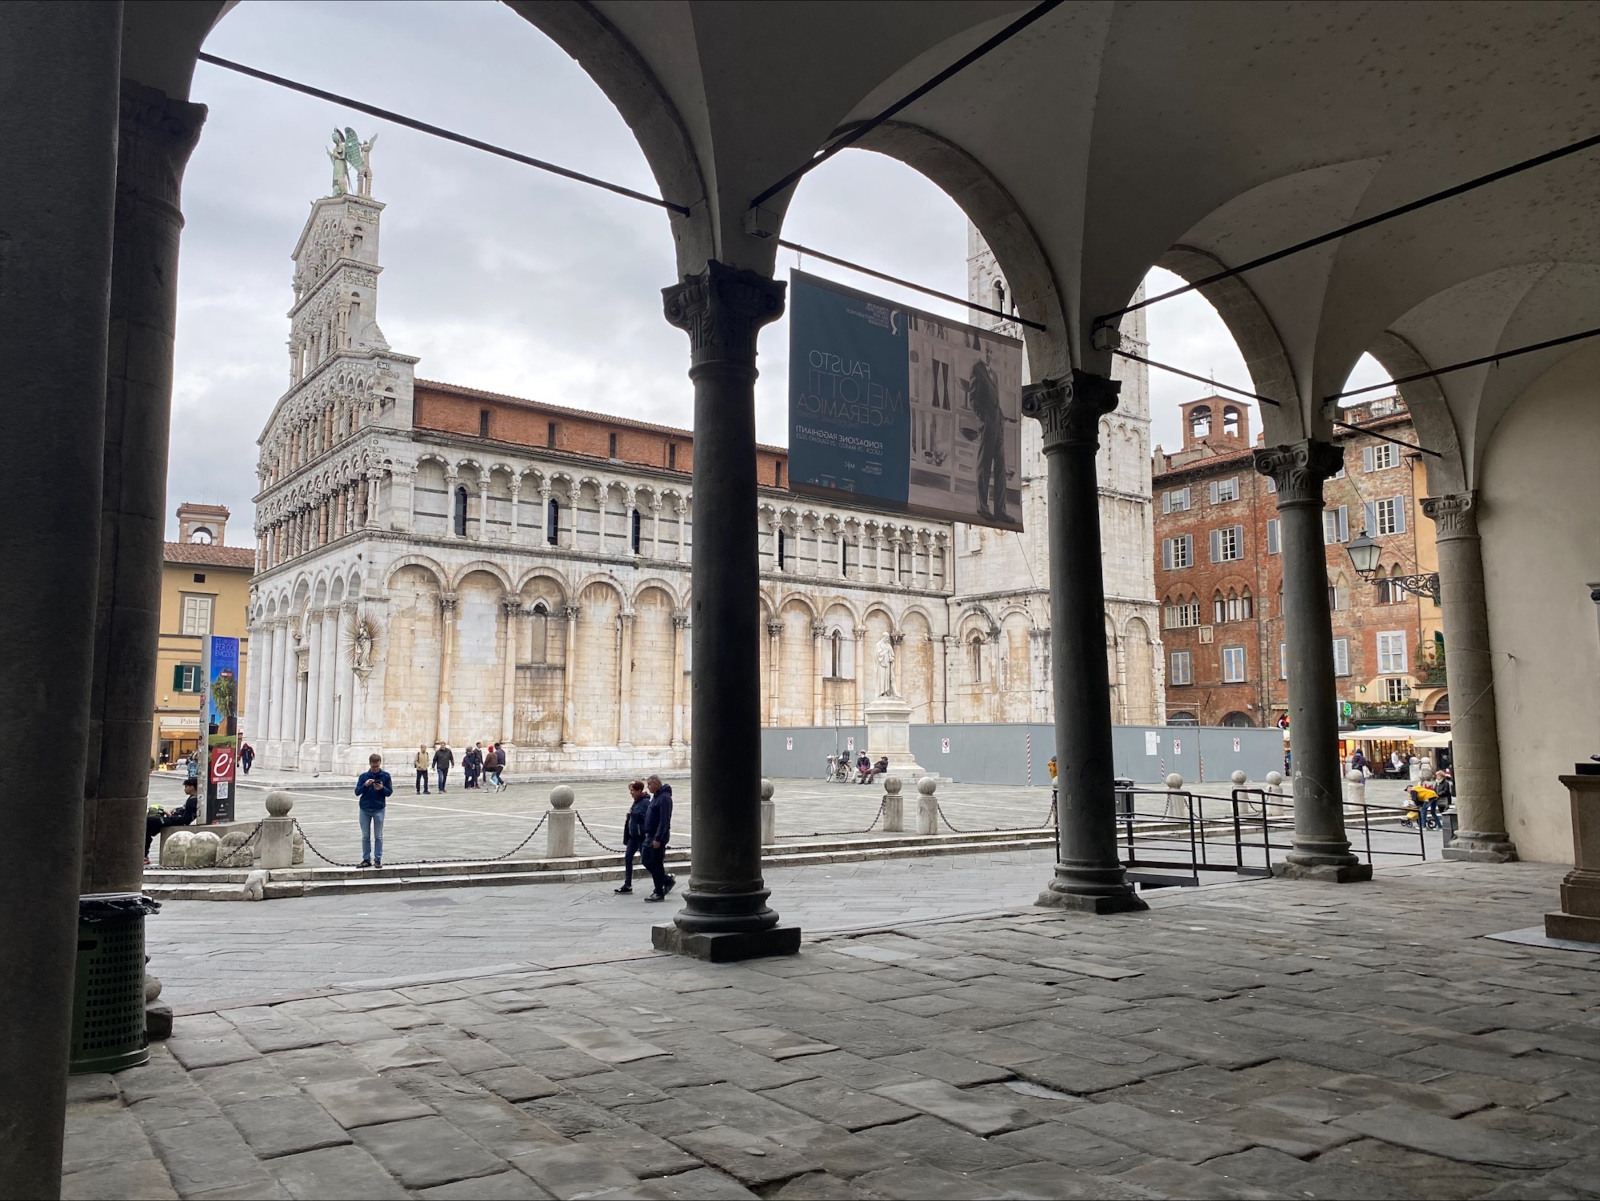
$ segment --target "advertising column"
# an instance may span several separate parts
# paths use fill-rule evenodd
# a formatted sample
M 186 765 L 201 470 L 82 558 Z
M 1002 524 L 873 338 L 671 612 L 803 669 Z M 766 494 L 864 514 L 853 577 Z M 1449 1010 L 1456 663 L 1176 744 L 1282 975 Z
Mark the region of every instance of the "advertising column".
M 206 789 L 205 820 L 207 824 L 232 821 L 234 816 L 234 789 L 237 766 L 238 738 L 239 664 L 240 642 L 238 638 L 209 635 L 204 641 L 203 668 L 205 690 L 202 700 L 202 740 Z

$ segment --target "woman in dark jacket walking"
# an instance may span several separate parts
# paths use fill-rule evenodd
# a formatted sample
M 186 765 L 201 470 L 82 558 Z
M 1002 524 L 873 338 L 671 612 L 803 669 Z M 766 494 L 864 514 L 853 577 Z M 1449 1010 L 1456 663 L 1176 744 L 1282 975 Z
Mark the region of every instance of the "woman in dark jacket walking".
M 622 886 L 614 890 L 617 894 L 631 894 L 635 855 L 644 843 L 644 821 L 649 802 L 643 781 L 636 780 L 629 785 L 631 803 L 623 824 L 623 837 L 625 861 L 625 876 Z

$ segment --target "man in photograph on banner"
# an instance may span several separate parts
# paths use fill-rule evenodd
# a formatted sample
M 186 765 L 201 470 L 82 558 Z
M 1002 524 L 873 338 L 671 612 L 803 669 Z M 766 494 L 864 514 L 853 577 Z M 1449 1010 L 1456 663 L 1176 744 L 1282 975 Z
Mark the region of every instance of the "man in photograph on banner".
M 1000 405 L 999 387 L 989 363 L 989 352 L 985 352 L 985 358 L 974 362 L 970 377 L 962 382 L 967 391 L 968 403 L 980 422 L 979 445 L 977 463 L 977 511 L 980 517 L 991 517 L 1000 522 L 1009 522 L 1006 501 L 1007 474 L 1004 447 L 1005 418 Z M 979 342 L 979 336 L 974 333 L 974 344 Z

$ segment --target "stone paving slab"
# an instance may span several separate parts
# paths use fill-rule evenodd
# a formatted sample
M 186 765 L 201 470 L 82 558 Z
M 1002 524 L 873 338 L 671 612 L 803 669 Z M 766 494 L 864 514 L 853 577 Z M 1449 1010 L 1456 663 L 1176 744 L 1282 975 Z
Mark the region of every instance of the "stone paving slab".
M 177 1039 L 154 1048 L 149 1066 L 73 1081 L 65 1163 L 67 1197 L 798 1197 L 1598 1197 L 1600 1186 L 1600 957 L 1485 939 L 1542 911 L 1562 874 L 1556 867 L 1427 863 L 1350 887 L 1281 880 L 1156 897 L 1149 913 L 1107 918 L 1019 909 L 901 923 L 892 931 L 812 937 L 792 959 L 720 966 L 658 956 L 522 965 L 495 954 L 451 979 L 427 974 L 181 1016 Z M 1427 940 L 1417 938 L 1406 914 L 1430 913 Z

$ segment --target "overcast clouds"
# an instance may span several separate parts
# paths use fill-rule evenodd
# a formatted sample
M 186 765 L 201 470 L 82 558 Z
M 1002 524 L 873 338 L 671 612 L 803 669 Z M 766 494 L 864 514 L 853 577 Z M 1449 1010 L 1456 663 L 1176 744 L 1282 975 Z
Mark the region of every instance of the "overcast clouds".
M 201 64 L 191 96 L 211 111 L 186 175 L 169 509 L 185 499 L 224 503 L 234 511 L 229 543 L 251 544 L 257 437 L 286 384 L 291 252 L 314 198 L 329 193 L 330 172 L 323 149 L 335 124 L 381 134 L 373 156 L 376 199 L 384 201 L 378 319 L 393 348 L 420 357 L 418 376 L 674 425 L 688 425 L 691 409 L 686 338 L 661 316 L 660 291 L 676 274 L 666 216 L 651 208 Z M 346 94 L 653 194 L 655 182 L 619 114 L 573 62 L 532 27 L 493 0 L 362 4 L 250 0 L 231 11 L 205 44 L 215 54 Z M 879 155 L 848 151 L 813 173 L 799 189 L 784 236 L 954 294 L 965 294 L 966 224 L 956 204 L 912 170 Z M 1148 311 L 1152 356 L 1239 386 L 1249 384 L 1241 357 L 1206 302 L 1186 296 Z M 787 327 L 782 321 L 762 334 L 757 431 L 763 441 L 784 444 Z M 1156 441 L 1177 444 L 1176 403 L 1195 396 L 1198 385 L 1156 371 L 1151 379 Z M 806 268 L 956 318 L 966 311 L 809 261 Z M 1367 359 L 1352 382 L 1385 379 Z M 780 271 L 793 267 L 795 255 L 782 253 Z

